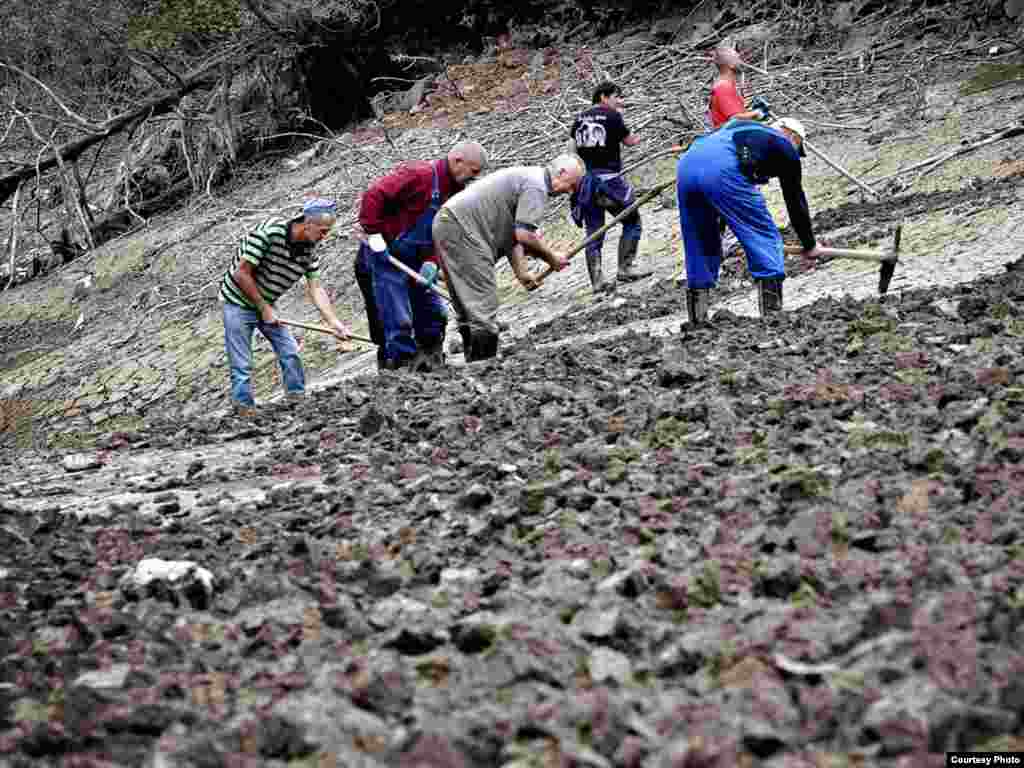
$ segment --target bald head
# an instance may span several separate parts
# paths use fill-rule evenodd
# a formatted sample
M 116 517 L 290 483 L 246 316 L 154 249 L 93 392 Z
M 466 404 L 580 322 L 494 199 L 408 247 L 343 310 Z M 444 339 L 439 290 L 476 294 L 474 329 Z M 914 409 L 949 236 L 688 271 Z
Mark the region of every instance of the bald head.
M 561 194 L 570 193 L 574 191 L 585 174 L 585 167 L 582 160 L 576 155 L 566 153 L 557 156 L 548 164 L 547 169 L 550 175 L 552 183 L 552 190 L 554 194 Z
M 453 178 L 459 186 L 464 186 L 471 180 L 477 177 L 486 166 L 487 162 L 486 152 L 481 144 L 471 141 L 462 141 L 455 144 L 448 152 L 447 159 L 449 170 Z
M 715 48 L 713 55 L 714 62 L 720 69 L 735 70 L 740 66 L 740 57 L 738 52 L 735 47 L 728 43 L 724 43 Z

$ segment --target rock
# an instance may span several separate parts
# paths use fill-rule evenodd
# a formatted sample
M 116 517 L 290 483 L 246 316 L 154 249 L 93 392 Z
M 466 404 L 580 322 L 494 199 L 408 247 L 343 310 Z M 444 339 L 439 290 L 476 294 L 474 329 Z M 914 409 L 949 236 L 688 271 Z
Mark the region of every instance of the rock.
M 120 581 L 120 588 L 128 595 L 139 597 L 154 589 L 169 588 L 172 596 L 181 595 L 193 608 L 202 609 L 208 606 L 214 592 L 214 578 L 211 572 L 190 561 L 167 561 L 157 558 L 148 558 L 139 562 L 134 569 L 126 573 Z
M 493 499 L 493 495 L 487 487 L 479 483 L 474 483 L 464 492 L 460 500 L 461 504 L 466 507 L 473 510 L 478 510 L 489 504 Z
M 89 454 L 81 453 L 79 454 L 71 454 L 64 457 L 62 463 L 66 472 L 77 472 L 101 468 L 104 465 L 98 455 L 94 454 Z
M 359 431 L 365 437 L 370 437 L 377 434 L 383 428 L 387 425 L 388 421 L 386 415 L 374 406 L 370 406 L 359 419 Z
M 607 605 L 591 606 L 576 614 L 573 619 L 572 626 L 583 638 L 593 641 L 607 641 L 619 632 L 621 619 L 621 609 L 612 604 Z
M 863 745 L 880 743 L 883 755 L 895 755 L 929 747 L 935 751 L 966 750 L 995 736 L 1011 732 L 1017 715 L 1008 711 L 970 706 L 947 695 L 929 680 L 914 676 L 907 679 L 869 707 L 862 720 L 860 738 Z
M 621 685 L 627 685 L 632 679 L 632 667 L 629 658 L 615 650 L 600 647 L 594 649 L 591 653 L 588 660 L 588 669 L 591 680 L 595 683 L 601 683 L 607 681 L 613 681 Z
M 475 568 L 455 569 L 457 568 L 449 568 L 441 571 L 439 585 L 442 589 L 460 591 L 468 590 L 479 585 L 482 581 L 480 571 Z
M 73 286 L 73 300 L 79 300 L 85 298 L 92 293 L 93 285 L 93 279 L 91 275 L 86 275 L 75 282 Z
M 118 664 L 104 670 L 96 670 L 82 674 L 74 681 L 74 685 L 87 687 L 96 689 L 123 688 L 131 670 L 130 664 Z
M 681 351 L 674 351 L 663 361 L 658 370 L 658 384 L 663 387 L 670 388 L 686 387 L 697 382 L 701 379 L 701 374 L 698 368 L 687 361 Z
M 371 626 L 381 629 L 389 628 L 400 622 L 412 620 L 429 610 L 429 606 L 423 603 L 399 594 L 397 594 L 378 602 L 374 607 L 368 619 Z

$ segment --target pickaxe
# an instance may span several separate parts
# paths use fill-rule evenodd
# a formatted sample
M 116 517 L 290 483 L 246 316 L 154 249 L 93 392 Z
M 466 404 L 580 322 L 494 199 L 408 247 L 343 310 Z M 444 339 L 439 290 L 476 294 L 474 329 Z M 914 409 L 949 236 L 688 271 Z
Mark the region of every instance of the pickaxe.
M 629 216 L 643 205 L 676 183 L 676 181 L 672 180 L 659 185 L 650 190 L 616 216 L 577 245 L 572 247 L 565 255 L 568 260 L 585 249 L 587 245 L 596 240 L 616 224 Z M 538 286 L 554 271 L 549 265 L 537 278 L 536 282 Z
M 898 260 L 901 242 L 902 222 L 896 227 L 891 251 L 877 251 L 848 249 L 819 246 L 821 255 L 880 263 L 879 282 L 879 295 L 886 295 Z M 801 245 L 785 245 L 784 252 L 790 254 L 799 254 L 804 252 Z

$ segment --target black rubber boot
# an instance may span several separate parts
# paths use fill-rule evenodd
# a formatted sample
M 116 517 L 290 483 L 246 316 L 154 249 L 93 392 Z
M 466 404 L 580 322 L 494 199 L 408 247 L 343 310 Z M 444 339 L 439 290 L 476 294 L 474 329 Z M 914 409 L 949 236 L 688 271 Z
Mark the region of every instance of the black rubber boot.
M 467 348 L 465 358 L 467 363 L 493 358 L 497 355 L 499 336 L 484 331 L 472 334 L 471 344 Z
M 758 300 L 760 317 L 764 317 L 770 313 L 782 311 L 783 301 L 782 280 L 758 280 Z
M 642 279 L 648 277 L 654 273 L 650 270 L 643 270 L 636 268 L 634 263 L 636 258 L 639 242 L 638 240 L 626 240 L 620 239 L 618 249 L 618 268 L 617 279 L 629 282 Z
M 688 322 L 692 325 L 697 326 L 707 324 L 710 301 L 710 289 L 696 289 L 688 288 L 686 291 L 686 305 Z
M 437 371 L 441 369 L 445 366 L 444 344 L 444 336 L 441 339 L 430 345 L 420 348 L 410 362 L 409 367 L 410 371 L 414 373 L 428 373 Z
M 588 248 L 585 255 L 589 275 L 593 292 L 598 294 L 610 291 L 613 287 L 603 279 L 602 270 L 602 254 L 600 250 L 595 251 Z

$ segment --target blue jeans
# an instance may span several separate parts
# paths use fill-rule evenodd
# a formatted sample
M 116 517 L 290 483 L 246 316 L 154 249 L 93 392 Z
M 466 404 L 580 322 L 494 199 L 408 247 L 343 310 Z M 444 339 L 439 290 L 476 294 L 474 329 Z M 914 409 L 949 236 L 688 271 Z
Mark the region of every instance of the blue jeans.
M 261 321 L 259 313 L 228 302 L 223 302 L 223 315 L 225 334 L 225 346 L 229 362 L 232 399 L 238 404 L 250 407 L 254 405 L 251 382 L 252 358 L 252 337 L 254 329 L 258 329 L 271 344 L 280 364 L 285 390 L 289 393 L 303 393 L 305 389 L 305 378 L 296 340 L 286 327 L 269 325 Z
M 756 279 L 785 279 L 785 270 L 782 238 L 760 190 L 740 170 L 736 149 L 729 132 L 719 131 L 696 140 L 677 163 L 677 192 L 681 230 L 685 252 L 688 287 L 698 289 L 715 287 L 718 281 L 722 252 L 721 234 L 718 215 L 722 217 L 744 248 L 751 276 Z

